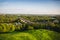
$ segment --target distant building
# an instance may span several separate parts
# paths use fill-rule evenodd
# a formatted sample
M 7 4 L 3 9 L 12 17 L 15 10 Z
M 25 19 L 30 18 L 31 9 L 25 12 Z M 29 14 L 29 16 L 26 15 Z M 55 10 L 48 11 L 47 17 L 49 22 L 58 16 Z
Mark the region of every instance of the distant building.
M 15 25 L 19 25 L 17 24 L 21 25 L 23 25 L 19 22 L 16 22 Z
M 59 23 L 59 20 L 54 20 L 53 22 L 55 23 Z

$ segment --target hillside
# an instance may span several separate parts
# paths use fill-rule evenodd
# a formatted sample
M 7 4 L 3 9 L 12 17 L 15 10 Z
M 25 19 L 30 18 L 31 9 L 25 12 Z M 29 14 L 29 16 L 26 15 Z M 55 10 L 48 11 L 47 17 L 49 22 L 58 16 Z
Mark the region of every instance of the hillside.
M 60 40 L 60 33 L 55 32 L 53 31 L 41 29 L 37 30 L 31 30 L 20 32 L 16 32 L 8 33 L 0 34 L 0 40 Z
M 0 15 L 0 40 L 60 40 L 60 21 L 59 17 L 55 16 L 44 16 L 32 15 L 28 16 L 24 15 L 26 16 L 22 15 L 17 16 L 19 15 Z

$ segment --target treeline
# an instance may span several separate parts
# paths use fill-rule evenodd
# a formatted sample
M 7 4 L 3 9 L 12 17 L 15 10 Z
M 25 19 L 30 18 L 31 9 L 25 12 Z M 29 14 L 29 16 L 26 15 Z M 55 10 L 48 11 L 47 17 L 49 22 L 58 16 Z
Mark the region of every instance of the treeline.
M 49 20 L 53 17 L 49 16 L 42 16 L 34 15 L 32 16 L 21 16 L 22 18 L 35 22 L 42 22 L 44 20 L 50 21 Z
M 55 29 L 56 27 L 60 29 L 60 24 L 49 23 L 43 24 L 45 23 L 35 24 L 37 23 L 31 24 L 17 24 L 17 25 L 14 23 L 7 23 L 9 24 L 5 23 L 0 23 L 0 32 L 7 32 L 20 31 L 30 30 L 37 29 L 46 29 L 46 28 L 50 30 L 51 29 L 52 31 L 54 27 Z M 58 30 L 59 29 L 57 29 L 57 30 Z
M 0 23 L 5 23 L 12 22 L 18 18 L 17 15 L 2 15 L 4 14 L 0 15 Z
M 14 25 L 10 23 L 9 24 L 5 23 L 0 23 L 0 32 L 13 32 L 15 29 L 15 25 Z
M 58 21 L 59 19 L 59 24 L 60 22 L 60 15 L 56 15 L 58 16 L 55 16 Z
M 16 15 L 0 15 L 0 33 L 3 32 L 7 32 L 20 31 L 28 30 L 37 29 L 47 29 L 57 31 L 57 30 L 60 31 L 60 17 L 59 19 L 60 16 L 25 16 L 21 15 L 23 16 L 19 15 L 20 16 Z M 28 22 L 26 23 L 25 23 L 18 18 L 23 18 L 24 21 L 26 18 L 27 22 L 29 19 L 29 22 L 32 22 L 34 23 L 28 23 Z

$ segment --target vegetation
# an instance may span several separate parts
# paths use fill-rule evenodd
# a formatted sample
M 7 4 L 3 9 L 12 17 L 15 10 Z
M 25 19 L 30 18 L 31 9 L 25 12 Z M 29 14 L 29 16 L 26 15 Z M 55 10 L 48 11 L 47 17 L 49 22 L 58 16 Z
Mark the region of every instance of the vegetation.
M 60 17 L 59 19 L 60 16 L 44 16 L 32 15 L 28 16 L 24 15 L 26 16 L 22 15 L 13 15 L 8 14 L 4 15 L 0 15 L 0 40 L 60 40 Z
M 15 26 L 14 25 L 9 23 L 10 24 L 4 23 L 0 23 L 0 32 L 13 32 L 15 30 Z
M 0 34 L 0 40 L 60 40 L 60 33 L 59 33 L 52 31 L 41 29 L 39 30 L 29 30 L 21 32 L 14 32 L 10 33 Z

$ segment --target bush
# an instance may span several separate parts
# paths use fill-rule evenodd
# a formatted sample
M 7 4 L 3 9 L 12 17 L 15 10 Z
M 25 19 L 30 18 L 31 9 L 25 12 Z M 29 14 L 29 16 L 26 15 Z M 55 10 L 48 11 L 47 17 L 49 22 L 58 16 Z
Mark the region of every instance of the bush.
M 7 28 L 9 25 L 9 32 L 13 32 L 15 29 L 15 25 L 11 24 L 8 24 Z
M 41 23 L 40 26 L 40 28 L 45 28 L 46 26 L 46 24 L 45 23 Z
M 57 26 L 53 23 L 51 22 L 50 22 L 49 21 L 48 26 L 53 27 Z
M 4 25 L 0 24 L 0 32 L 6 32 L 6 27 Z
M 29 27 L 26 29 L 30 30 L 35 29 L 31 26 L 27 26 Z
M 22 25 L 16 25 L 15 30 L 21 30 L 23 28 Z
M 32 23 L 32 27 L 34 27 L 34 29 L 39 29 L 40 28 L 40 24 L 38 24 L 34 23 L 33 25 Z
M 15 30 L 15 26 L 13 24 L 9 23 L 10 24 L 4 23 L 2 24 L 1 22 L 0 27 L 0 32 L 13 32 Z

